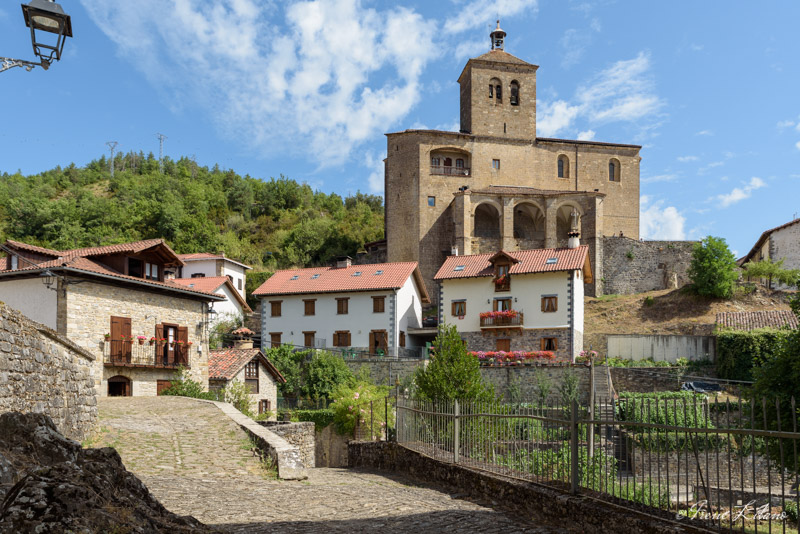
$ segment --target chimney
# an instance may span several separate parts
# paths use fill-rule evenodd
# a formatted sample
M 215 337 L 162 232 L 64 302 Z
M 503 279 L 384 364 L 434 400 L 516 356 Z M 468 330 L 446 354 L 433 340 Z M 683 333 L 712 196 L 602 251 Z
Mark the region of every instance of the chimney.
M 218 254 L 218 256 L 220 256 L 224 258 L 225 256 L 225 252 L 223 251 L 219 251 Z
M 234 341 L 234 349 L 252 349 L 253 345 L 252 336 L 255 333 L 249 329 L 245 327 L 240 328 L 235 330 L 231 334 L 238 336 Z
M 579 231 L 570 231 L 568 234 L 568 248 L 573 249 L 577 248 L 580 244 L 579 235 Z
M 341 269 L 351 267 L 352 263 L 352 258 L 348 256 L 339 256 L 341 257 L 337 257 L 336 267 L 337 269 Z
M 459 251 L 457 246 L 453 246 L 451 249 L 451 255 L 453 256 L 457 256 L 459 255 Z

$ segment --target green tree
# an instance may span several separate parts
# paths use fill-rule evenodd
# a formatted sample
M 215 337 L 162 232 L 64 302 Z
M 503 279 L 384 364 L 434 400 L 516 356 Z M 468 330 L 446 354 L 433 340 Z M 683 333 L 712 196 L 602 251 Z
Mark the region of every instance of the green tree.
M 800 278 L 800 270 L 796 269 L 783 269 L 784 260 L 783 258 L 774 263 L 771 259 L 767 258 L 759 261 L 746 263 L 743 267 L 745 274 L 748 278 L 767 279 L 768 281 L 767 287 L 772 288 L 772 284 L 773 280 L 785 285 L 792 286 L 797 286 Z
M 265 355 L 276 367 L 285 379 L 286 383 L 278 384 L 279 393 L 284 397 L 296 397 L 301 394 L 302 382 L 302 364 L 308 354 L 308 351 L 303 351 L 293 352 L 291 345 L 281 345 L 281 346 L 268 349 L 264 351 Z
M 695 289 L 699 295 L 721 298 L 732 298 L 735 284 L 738 278 L 737 267 L 734 255 L 729 249 L 725 239 L 708 236 L 699 243 L 695 244 L 688 274 L 694 285 Z
M 415 377 L 417 395 L 422 399 L 433 400 L 461 400 L 486 401 L 494 399 L 494 393 L 493 386 L 483 383 L 477 358 L 469 354 L 455 326 L 443 324 L 439 326 L 438 334 L 433 343 L 431 359 L 427 367 L 418 368 Z
M 331 398 L 335 389 L 342 384 L 352 384 L 355 380 L 355 376 L 342 358 L 327 351 L 322 351 L 315 353 L 312 359 L 304 368 L 302 390 L 304 395 L 312 399 Z

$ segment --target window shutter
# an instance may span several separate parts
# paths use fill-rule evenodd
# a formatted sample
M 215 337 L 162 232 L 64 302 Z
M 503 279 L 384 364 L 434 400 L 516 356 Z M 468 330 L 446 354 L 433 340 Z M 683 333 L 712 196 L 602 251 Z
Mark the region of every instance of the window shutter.
M 553 297 L 552 301 L 553 303 L 553 312 L 556 312 L 558 308 L 558 299 L 557 297 Z
M 547 298 L 543 297 L 541 299 L 541 310 L 542 312 L 546 312 L 546 299 Z M 543 348 L 542 350 L 544 350 Z
M 347 332 L 346 333 L 346 337 L 347 343 L 346 341 L 346 346 L 352 346 L 351 339 L 351 335 L 349 331 Z
M 546 347 L 546 342 L 545 338 L 541 338 L 540 341 L 540 350 L 544 351 Z
M 175 358 L 177 363 L 183 363 L 184 365 L 188 365 L 188 348 L 186 344 L 188 341 L 188 327 L 183 326 L 179 326 L 177 330 L 177 341 L 183 341 L 183 345 L 178 344 L 176 347 L 176 353 Z
M 123 353 L 123 348 L 124 343 L 120 340 L 123 334 L 122 325 L 125 318 L 112 316 L 110 319 L 111 320 L 110 329 L 110 351 L 109 353 L 112 359 L 121 357 Z

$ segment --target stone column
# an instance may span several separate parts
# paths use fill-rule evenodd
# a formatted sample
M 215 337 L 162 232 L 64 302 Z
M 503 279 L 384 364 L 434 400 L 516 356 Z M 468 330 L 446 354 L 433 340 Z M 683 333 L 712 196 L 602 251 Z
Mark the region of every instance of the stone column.
M 471 255 L 472 234 L 474 223 L 472 216 L 471 199 L 470 193 L 468 191 L 461 194 L 456 194 L 453 208 L 455 244 L 453 243 L 458 249 L 459 255 Z
M 513 231 L 514 227 L 514 209 L 513 198 L 507 197 L 502 199 L 503 211 L 501 215 L 501 245 L 503 250 L 512 251 L 517 249 L 516 240 L 515 240 Z
M 557 211 L 556 206 L 557 198 L 549 198 L 545 200 L 545 248 L 555 248 L 557 245 Z

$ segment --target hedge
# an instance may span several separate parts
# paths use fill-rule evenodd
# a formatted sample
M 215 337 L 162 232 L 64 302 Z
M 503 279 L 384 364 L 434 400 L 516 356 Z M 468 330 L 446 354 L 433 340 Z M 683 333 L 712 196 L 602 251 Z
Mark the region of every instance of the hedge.
M 779 330 L 766 328 L 748 331 L 725 330 L 717 333 L 717 351 L 716 362 L 717 372 L 720 378 L 734 380 L 753 381 L 752 371 L 754 367 L 760 367 L 764 361 L 776 353 L 781 343 L 787 338 L 788 330 Z
M 713 428 L 712 423 L 708 420 L 705 409 L 705 403 L 706 399 L 704 395 L 686 391 L 672 392 L 637 393 L 627 392 L 620 393 L 620 399 L 628 402 L 621 402 L 619 406 L 619 415 L 621 420 L 662 425 L 705 428 Z
M 295 420 L 305 422 L 315 422 L 315 431 L 320 431 L 334 422 L 334 411 L 330 409 L 310 410 L 302 409 L 291 411 L 292 419 Z

